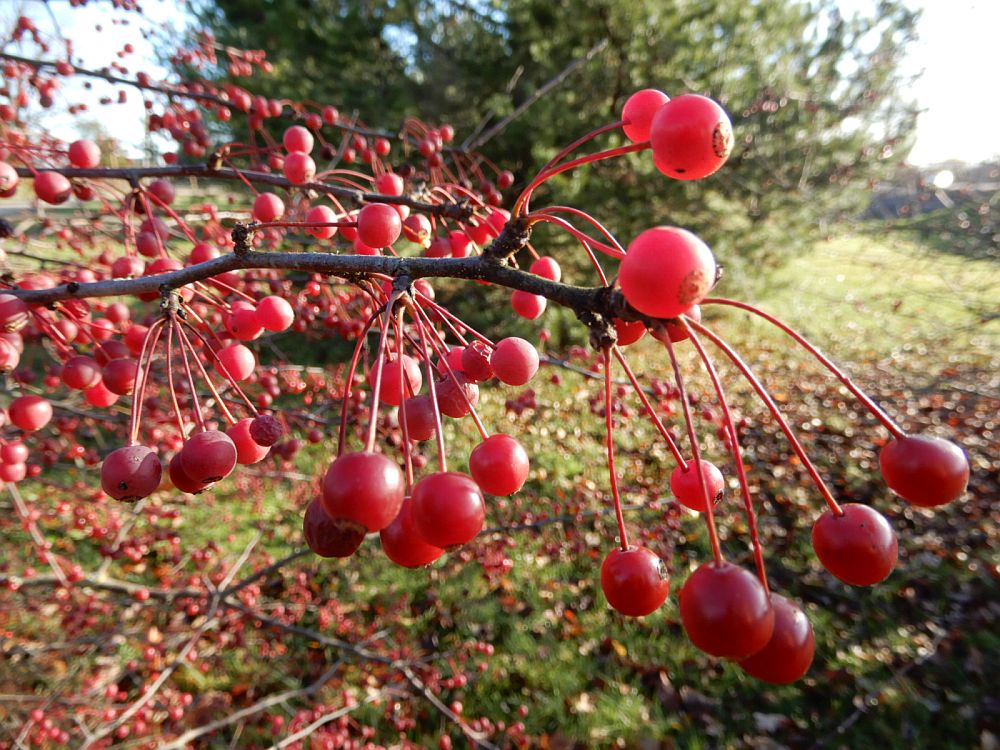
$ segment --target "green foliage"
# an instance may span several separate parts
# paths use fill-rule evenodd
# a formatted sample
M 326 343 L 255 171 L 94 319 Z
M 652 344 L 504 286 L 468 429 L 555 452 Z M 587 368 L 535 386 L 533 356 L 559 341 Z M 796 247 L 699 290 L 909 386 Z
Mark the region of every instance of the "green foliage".
M 455 125 L 460 138 L 495 124 L 566 67 L 604 40 L 604 49 L 482 147 L 493 160 L 516 171 L 522 181 L 574 136 L 617 119 L 626 97 L 639 88 L 657 87 L 671 94 L 698 92 L 720 100 L 732 116 L 737 141 L 731 161 L 718 175 L 694 184 L 667 180 L 655 170 L 647 153 L 585 169 L 557 180 L 538 197 L 585 207 L 627 243 L 641 229 L 660 223 L 679 224 L 700 233 L 715 248 L 730 274 L 741 279 L 752 264 L 777 262 L 806 246 L 823 223 L 857 211 L 864 203 L 868 185 L 906 153 L 915 112 L 906 95 L 898 64 L 913 35 L 915 14 L 898 2 L 880 2 L 868 15 L 842 19 L 831 0 L 810 4 L 785 0 L 717 0 L 707 3 L 605 0 L 587 3 L 516 0 L 505 2 L 398 0 L 278 0 L 265 4 L 250 0 L 219 0 L 203 17 L 220 42 L 267 49 L 276 72 L 253 82 L 265 95 L 333 103 L 373 124 L 393 128 L 408 114 Z M 617 133 L 602 140 L 610 145 L 624 141 Z

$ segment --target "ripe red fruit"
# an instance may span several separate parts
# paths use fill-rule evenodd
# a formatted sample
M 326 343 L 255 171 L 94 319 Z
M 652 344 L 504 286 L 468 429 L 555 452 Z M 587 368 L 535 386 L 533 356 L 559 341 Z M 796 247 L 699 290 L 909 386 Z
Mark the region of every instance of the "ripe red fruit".
M 730 154 L 733 144 L 732 126 L 726 112 L 713 100 L 697 95 L 681 95 L 663 104 L 652 119 L 649 134 L 655 165 L 664 174 L 675 179 L 686 180 L 698 179 L 711 175 L 723 165 Z
M 508 170 L 504 170 L 497 175 L 496 181 L 498 189 L 504 190 L 512 186 L 514 182 L 514 174 Z
M 449 375 L 444 376 L 441 380 L 436 382 L 435 389 L 438 405 L 442 413 L 454 419 L 459 419 L 468 415 L 478 403 L 479 397 L 479 388 L 475 383 L 469 382 L 463 373 L 455 372 L 453 377 Z
M 422 214 L 412 214 L 407 217 L 403 223 L 402 230 L 405 237 L 408 241 L 425 246 L 429 244 L 432 231 L 432 226 L 426 216 Z
M 81 168 L 93 168 L 98 166 L 100 162 L 101 154 L 100 148 L 93 141 L 87 140 L 77 140 L 70 144 L 68 151 L 68 156 L 69 160 L 73 166 Z
M 312 151 L 314 144 L 314 139 L 309 130 L 301 126 L 295 125 L 286 129 L 283 135 L 283 145 L 287 152 L 301 152 L 308 154 Z
M 156 179 L 147 186 L 146 191 L 155 197 L 157 201 L 165 205 L 169 205 L 174 202 L 176 195 L 176 190 L 171 182 L 165 179 Z
M 99 408 L 107 408 L 114 404 L 118 400 L 119 396 L 108 389 L 101 380 L 97 384 L 83 392 L 85 401 L 92 406 Z
M 337 222 L 337 216 L 333 209 L 325 205 L 313 206 L 308 210 L 305 216 L 305 222 L 315 224 L 329 224 Z M 315 226 L 306 228 L 306 232 L 318 239 L 330 239 L 337 233 L 338 228 L 334 226 Z
M 25 431 L 34 431 L 43 428 L 52 419 L 53 411 L 51 403 L 43 397 L 32 395 L 23 395 L 11 401 L 8 407 L 8 417 L 13 425 Z
M 254 219 L 261 222 L 272 222 L 281 218 L 284 214 L 285 210 L 285 206 L 282 200 L 277 194 L 266 192 L 258 195 L 253 203 L 252 214 Z
M 410 440 L 424 441 L 429 439 L 435 434 L 436 426 L 434 411 L 434 404 L 429 395 L 419 395 L 405 400 L 405 409 L 400 410 L 401 418 L 405 418 L 405 423 L 407 430 L 407 435 Z
M 14 167 L 5 161 L 0 161 L 0 197 L 8 197 L 12 196 L 19 182 L 20 178 Z
M 804 612 L 799 607 L 782 596 L 772 592 L 769 597 L 774 614 L 774 628 L 771 638 L 763 649 L 739 663 L 740 668 L 753 677 L 772 684 L 789 684 L 803 677 L 809 669 L 814 655 L 814 634 L 810 623 Z
M 620 346 L 626 346 L 636 342 L 645 334 L 646 330 L 645 324 L 640 321 L 628 322 L 614 317 L 613 322 L 618 338 L 616 343 Z
M 490 363 L 491 349 L 481 341 L 475 340 L 461 350 L 461 369 L 469 380 L 475 382 L 483 382 L 493 377 L 493 369 Z
M 217 351 L 218 360 L 215 367 L 224 374 L 228 373 L 236 382 L 246 380 L 253 372 L 256 366 L 256 360 L 252 351 L 242 344 L 231 344 Z
M 288 153 L 284 160 L 282 169 L 285 176 L 291 183 L 297 185 L 309 182 L 315 177 L 316 171 L 316 165 L 312 158 L 306 153 L 299 151 L 293 151 Z
M 102 381 L 109 391 L 118 395 L 127 395 L 132 392 L 138 367 L 137 361 L 129 357 L 111 359 L 104 367 L 102 373 Z
M 812 529 L 812 542 L 815 553 L 826 570 L 846 583 L 857 586 L 873 585 L 885 579 L 892 571 L 897 561 L 898 545 L 895 533 L 885 517 L 869 506 L 857 504 L 842 504 L 843 515 L 837 516 L 829 509 L 819 517 Z
M 454 230 L 448 233 L 448 242 L 451 249 L 451 253 L 452 257 L 461 258 L 467 257 L 470 253 L 471 238 L 462 230 Z
M 622 111 L 623 130 L 627 138 L 634 143 L 646 141 L 650 139 L 650 129 L 654 117 L 661 107 L 669 101 L 669 96 L 659 90 L 650 88 L 637 91 L 627 99 Z
M 96 386 L 101 380 L 101 370 L 95 360 L 88 356 L 77 355 L 64 362 L 61 372 L 62 381 L 70 388 L 77 390 L 85 390 Z
M 17 441 L 6 444 L 0 447 L 0 463 L 14 464 L 26 462 L 29 456 L 29 449 L 23 442 Z
M 386 172 L 378 177 L 375 182 L 376 191 L 384 195 L 390 195 L 397 196 L 402 195 L 404 188 L 404 181 L 402 177 L 392 172 Z
M 636 617 L 650 614 L 661 606 L 669 594 L 669 577 L 661 558 L 647 548 L 631 546 L 627 551 L 617 547 L 609 552 L 601 566 L 601 586 L 608 603 L 616 610 L 627 616 Z
M 547 279 L 557 282 L 561 280 L 561 268 L 557 261 L 553 258 L 548 256 L 542 256 L 533 262 L 530 267 L 530 272 Z
M 445 550 L 427 543 L 419 534 L 412 519 L 412 499 L 406 496 L 403 501 L 399 513 L 390 525 L 380 531 L 380 539 L 383 550 L 388 558 L 399 565 L 409 568 L 419 568 L 430 564 L 443 555 Z
M 162 473 L 162 468 L 159 458 L 154 451 L 144 445 L 131 445 L 119 448 L 109 454 L 103 461 L 101 471 L 101 485 L 105 493 L 120 501 L 135 502 L 150 495 L 159 485 Z
M 179 453 L 182 471 L 194 481 L 206 484 L 221 480 L 231 473 L 237 463 L 237 450 L 233 442 L 225 433 L 218 430 L 207 430 L 190 436 Z
M 322 481 L 322 500 L 324 509 L 331 518 L 358 524 L 367 532 L 378 531 L 389 525 L 399 512 L 405 490 L 404 476 L 398 465 L 383 454 L 366 451 L 342 454 L 332 462 Z
M 970 472 L 968 460 L 963 450 L 953 443 L 939 438 L 919 436 L 907 436 L 890 441 L 882 450 L 880 456 L 880 465 L 883 477 L 890 488 L 898 495 L 912 504 L 922 507 L 936 507 L 955 500 L 965 492 Z
M 718 563 L 711 561 L 700 566 L 690 575 L 681 589 L 679 598 L 682 623 L 689 638 L 699 649 L 714 656 L 735 659 L 745 659 L 764 648 L 773 634 L 774 613 L 762 584 L 752 573 L 729 562 Z
M 403 354 L 401 358 L 390 360 L 382 357 L 381 382 L 379 398 L 382 403 L 394 406 L 399 406 L 401 400 L 419 392 L 422 385 L 422 375 L 419 363 L 411 356 Z M 375 375 L 377 367 L 377 362 L 369 370 L 367 380 L 369 387 L 374 387 Z M 404 384 L 405 375 L 405 391 L 403 390 Z
M 425 476 L 413 486 L 412 495 L 413 504 L 412 509 L 413 522 L 418 532 L 425 542 L 447 550 L 463 545 L 472 540 L 482 528 L 485 518 L 485 505 L 481 489 L 470 476 L 459 472 L 439 472 Z
M 237 463 L 241 465 L 250 465 L 258 463 L 270 453 L 270 447 L 259 444 L 251 435 L 251 423 L 255 420 L 249 417 L 238 421 L 227 429 L 227 434 L 235 445 L 237 453 Z
M 391 246 L 398 238 L 402 231 L 402 223 L 398 212 L 391 205 L 379 203 L 366 204 L 359 212 L 357 219 L 358 238 L 366 245 L 373 248 L 382 248 Z
M 259 337 L 264 329 L 256 313 L 256 309 L 251 307 L 245 308 L 234 309 L 228 320 L 228 328 L 231 334 L 236 338 L 242 341 L 250 341 Z
M 0 375 L 11 372 L 19 365 L 21 354 L 12 342 L 0 337 Z
M 15 332 L 21 330 L 29 321 L 30 317 L 28 305 L 18 298 L 9 294 L 0 294 L 0 332 Z
M 688 339 L 690 335 L 690 328 L 677 323 L 667 322 L 660 328 L 656 328 L 651 331 L 651 335 L 659 341 L 666 343 L 665 339 L 669 339 L 670 342 L 677 343 Z M 701 309 L 699 305 L 694 305 L 680 317 L 696 322 L 701 322 Z
M 649 229 L 639 234 L 630 244 L 619 270 L 619 281 L 623 294 L 630 305 L 640 312 L 655 318 L 672 318 L 684 313 L 702 300 L 715 283 L 716 267 L 714 258 L 708 246 L 692 233 L 678 228 L 661 226 Z
M 198 494 L 211 486 L 211 483 L 204 483 L 193 479 L 184 471 L 181 451 L 173 456 L 168 464 L 168 473 L 171 483 L 178 491 L 189 494 Z
M 534 320 L 541 316 L 544 312 L 548 303 L 544 296 L 518 290 L 512 292 L 511 300 L 511 304 L 514 311 L 520 316 L 529 320 Z
M 695 511 L 704 512 L 706 508 L 704 497 L 698 476 L 694 469 L 694 459 L 690 459 L 684 467 L 678 466 L 672 471 L 670 479 L 671 492 L 682 505 Z M 700 463 L 708 494 L 713 502 L 717 502 L 724 492 L 725 484 L 724 478 L 720 470 L 709 461 L 702 459 Z
M 530 381 L 537 371 L 539 364 L 538 352 L 530 342 L 517 337 L 508 337 L 498 342 L 491 356 L 490 361 L 496 376 L 503 383 L 516 386 L 523 385 Z
M 260 300 L 257 307 L 256 314 L 263 327 L 269 331 L 278 332 L 284 331 L 291 327 L 295 318 L 294 310 L 291 305 L 285 298 L 278 296 L 269 296 Z
M 364 540 L 365 529 L 355 523 L 344 523 L 331 518 L 324 509 L 320 498 L 315 498 L 309 504 L 303 517 L 303 532 L 307 545 L 316 555 L 326 558 L 347 558 L 356 551 Z
M 22 481 L 27 475 L 27 466 L 23 463 L 5 463 L 0 465 L 0 482 L 7 482 L 16 483 Z
M 500 433 L 488 437 L 472 450 L 469 461 L 470 473 L 483 492 L 500 496 L 510 495 L 520 490 L 527 478 L 530 465 L 528 454 L 522 445 L 511 436 Z
M 45 171 L 35 174 L 34 190 L 37 197 L 44 202 L 55 205 L 65 202 L 69 197 L 72 191 L 72 186 L 69 180 L 60 173 Z

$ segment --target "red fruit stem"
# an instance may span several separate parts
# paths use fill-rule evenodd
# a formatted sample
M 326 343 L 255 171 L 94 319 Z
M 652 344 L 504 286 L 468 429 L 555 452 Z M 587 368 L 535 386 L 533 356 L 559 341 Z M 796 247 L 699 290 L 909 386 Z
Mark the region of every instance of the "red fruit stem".
M 718 565 L 724 561 L 718 537 L 714 516 L 714 503 L 708 492 L 707 484 L 701 466 L 701 453 L 691 414 L 690 406 L 679 364 L 670 336 L 664 336 L 661 340 L 667 347 L 678 390 L 687 431 L 692 450 L 693 462 L 706 509 L 704 514 L 715 561 Z M 689 470 L 686 461 L 683 465 L 685 471 Z
M 230 425 L 235 424 L 237 421 L 228 408 L 223 398 L 215 386 L 201 359 L 195 356 L 194 361 L 206 384 L 212 394 L 224 416 Z M 194 355 L 194 349 L 183 328 L 184 325 L 190 327 L 193 332 L 200 336 L 196 329 L 184 320 L 182 325 L 178 327 L 178 332 L 181 338 L 191 349 Z M 217 355 L 205 344 L 205 347 L 209 350 L 217 363 L 218 361 Z
M 438 305 L 432 300 L 421 293 L 417 291 L 417 298 L 422 306 L 426 305 L 430 307 L 438 314 L 442 321 L 456 337 L 460 341 L 465 342 L 464 336 L 448 321 L 454 321 L 461 325 L 466 333 L 470 334 L 491 348 L 495 348 L 495 344 L 490 339 L 473 328 L 445 308 Z
M 185 235 L 186 239 L 192 243 L 197 243 L 197 239 L 184 219 L 173 210 L 170 206 L 163 202 L 154 194 L 143 191 L 141 197 L 148 218 L 153 219 L 152 213 L 149 210 L 148 198 L 152 198 L 155 204 L 161 208 L 172 218 L 177 222 L 178 226 Z
M 439 462 L 439 472 L 447 472 L 443 430 L 440 410 L 438 406 L 434 381 L 434 371 L 427 345 L 427 335 L 422 318 L 419 314 L 414 316 L 421 348 L 421 353 L 424 360 L 427 373 L 428 388 L 433 410 L 435 425 L 435 430 Z
M 194 326 L 189 321 L 183 321 L 199 339 L 218 370 L 228 382 L 229 384 L 241 398 L 246 405 L 250 415 L 257 416 L 258 412 L 257 408 L 247 396 L 239 384 L 223 364 L 215 349 L 213 349 L 204 335 Z
M 369 417 L 368 433 L 365 450 L 373 453 L 375 443 L 383 367 L 386 356 L 386 350 L 387 338 L 393 306 L 401 294 L 394 290 L 385 304 L 380 325 L 380 333 L 376 355 L 374 381 L 372 385 L 372 399 Z M 401 379 L 405 379 L 406 375 L 400 362 Z
M 550 178 L 579 166 L 605 159 L 646 150 L 650 145 L 648 141 L 640 142 L 599 152 L 575 159 L 540 173 L 525 189 L 519 197 L 511 212 L 512 218 L 520 216 L 523 211 L 527 211 L 533 190 Z
M 660 419 L 620 349 L 616 344 L 612 349 L 616 358 L 624 370 L 631 384 L 634 391 L 641 401 L 646 412 L 664 440 L 679 466 L 684 467 L 686 463 L 681 452 L 675 441 Z
M 811 354 L 843 383 L 848 389 L 897 440 L 906 437 L 905 431 L 834 363 L 830 360 L 816 347 L 795 330 L 777 318 L 747 303 L 723 298 L 705 298 L 701 304 L 718 304 L 736 307 L 761 317 L 774 325 L 791 337 Z
M 614 236 L 604 225 L 591 215 L 581 210 L 568 206 L 556 205 L 558 206 L 550 206 L 533 212 L 528 216 L 541 215 L 550 215 L 558 213 L 568 213 L 581 218 L 588 222 L 602 234 L 610 242 L 613 247 L 614 252 L 608 252 L 616 257 L 624 257 L 626 251 Z M 595 248 L 601 249 L 600 244 L 592 240 L 588 239 Z
M 164 322 L 162 318 L 152 324 L 144 337 L 138 361 L 139 365 L 136 371 L 135 379 L 133 383 L 133 394 L 132 407 L 130 416 L 129 445 L 135 445 L 138 441 L 138 430 L 146 383 L 155 347 L 159 340 Z M 143 368 L 142 361 L 146 355 L 146 364 Z
M 688 327 L 682 315 L 679 320 L 697 351 L 713 384 L 726 424 L 729 437 L 731 454 L 736 468 L 741 490 L 741 494 L 748 523 L 757 573 L 766 593 L 769 593 L 769 589 L 755 511 L 754 510 L 743 461 L 742 450 L 738 440 L 735 426 L 723 387 L 715 367 L 694 331 Z
M 544 172 L 559 162 L 567 155 L 580 146 L 599 135 L 615 130 L 623 126 L 624 120 L 602 126 L 581 137 L 564 148 L 548 162 L 543 166 L 539 173 Z
M 553 223 L 561 227 L 581 242 L 582 246 L 589 257 L 593 266 L 598 274 L 603 286 L 608 286 L 607 278 L 595 255 L 594 254 L 590 244 L 592 240 L 584 234 L 575 229 L 570 223 L 560 218 L 552 216 L 543 216 L 537 219 L 538 222 L 544 222 Z
M 345 382 L 345 387 L 342 401 L 341 416 L 338 435 L 337 456 L 342 455 L 346 442 L 346 433 L 349 408 L 349 401 L 356 371 L 362 349 L 366 341 L 368 333 L 379 316 L 381 310 L 377 310 L 367 321 L 362 331 L 359 333 L 349 366 Z
M 278 221 L 254 224 L 254 229 L 277 228 L 288 228 L 303 229 L 323 227 L 333 227 L 340 228 L 357 226 L 357 220 L 347 220 L 338 222 L 318 222 L 296 221 Z
M 400 402 L 400 424 L 403 436 L 402 451 L 404 459 L 404 467 L 407 493 L 409 493 L 414 481 L 414 476 L 410 441 L 406 419 L 406 394 L 402 391 Z M 401 333 L 403 325 L 403 309 L 401 305 L 397 310 L 394 326 L 396 333 L 396 352 L 398 361 L 402 361 L 403 351 L 403 337 Z M 403 377 L 401 381 L 401 392 L 404 381 L 408 384 L 408 378 Z
M 470 414 L 483 440 L 489 436 L 469 397 L 458 381 L 456 374 L 450 363 L 445 355 L 446 351 L 443 344 L 435 338 L 431 340 L 433 349 L 445 367 L 448 375 L 466 403 L 470 410 Z M 417 315 L 423 317 L 423 312 L 416 308 Z M 423 318 L 426 325 L 431 326 L 429 319 Z
M 174 382 L 173 364 L 172 361 L 173 349 L 174 329 L 177 324 L 175 319 L 171 317 L 168 329 L 166 349 L 166 367 L 168 387 L 178 426 L 178 431 L 182 438 L 185 436 L 185 431 L 180 407 Z
M 192 406 L 196 416 L 196 420 L 201 431 L 206 432 L 207 428 L 205 420 L 197 394 L 196 385 L 193 372 L 190 366 L 187 349 L 185 345 L 185 339 L 181 337 L 181 351 L 185 374 L 189 384 Z M 197 360 L 197 353 L 192 350 L 192 354 Z M 182 429 L 182 437 L 185 437 L 184 432 Z
M 715 345 L 721 349 L 738 368 L 764 402 L 786 436 L 793 450 L 801 461 L 832 512 L 839 517 L 843 512 L 832 495 L 785 419 L 781 414 L 773 399 L 747 365 L 727 343 L 711 331 L 695 321 L 687 319 L 687 324 L 710 339 Z
M 611 363 L 610 348 L 604 348 L 603 352 L 604 364 L 604 384 L 606 435 L 605 443 L 608 460 L 608 466 L 611 491 L 619 533 L 621 549 L 627 551 L 629 546 L 619 491 L 614 458 L 614 427 L 613 423 Z

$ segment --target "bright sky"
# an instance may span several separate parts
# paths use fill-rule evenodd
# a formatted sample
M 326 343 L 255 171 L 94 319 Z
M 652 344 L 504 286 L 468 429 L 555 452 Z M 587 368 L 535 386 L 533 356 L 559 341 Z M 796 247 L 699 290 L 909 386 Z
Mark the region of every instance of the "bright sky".
M 915 147 L 910 157 L 911 164 L 926 165 L 953 159 L 975 162 L 1000 155 L 1000 99 L 991 81 L 1000 69 L 1000 0 L 909 0 L 912 6 L 924 9 L 918 28 L 920 40 L 913 45 L 908 63 L 913 71 L 924 71 L 912 92 L 924 112 L 920 116 Z M 123 61 L 132 69 L 141 68 L 155 74 L 152 45 L 142 39 L 139 28 L 183 23 L 184 15 L 175 0 L 149 0 L 143 3 L 146 20 L 134 14 L 114 14 L 133 19 L 133 26 L 112 26 L 108 21 L 108 4 L 96 2 L 73 10 L 62 4 L 51 4 L 66 35 L 76 41 L 76 51 L 91 67 L 106 65 L 109 56 L 130 41 L 137 51 Z M 137 90 L 129 90 L 129 105 L 102 107 L 96 104 L 89 116 L 100 120 L 105 127 L 133 152 L 141 150 L 144 113 Z M 845 14 L 871 9 L 877 0 L 839 0 Z M 67 118 L 57 128 L 57 134 L 72 138 L 72 121 Z M 0 11 L 0 22 L 7 26 L 7 14 Z M 100 34 L 93 30 L 98 22 L 105 27 Z

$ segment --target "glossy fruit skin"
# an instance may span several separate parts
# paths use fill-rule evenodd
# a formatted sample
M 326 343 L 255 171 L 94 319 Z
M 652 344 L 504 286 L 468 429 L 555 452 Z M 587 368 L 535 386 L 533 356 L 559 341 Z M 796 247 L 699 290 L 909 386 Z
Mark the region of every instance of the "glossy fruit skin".
M 229 475 L 235 467 L 237 460 L 237 450 L 233 442 L 225 433 L 218 430 L 209 430 L 191 435 L 180 452 L 182 469 L 192 480 L 205 484 L 218 481 Z
M 72 193 L 72 186 L 69 180 L 59 173 L 42 171 L 35 174 L 34 189 L 37 197 L 44 202 L 55 205 L 65 202 Z
M 81 139 L 73 142 L 69 145 L 68 152 L 68 158 L 73 166 L 81 168 L 93 168 L 98 166 L 100 162 L 101 154 L 100 148 L 93 141 Z
M 138 370 L 138 361 L 129 357 L 113 358 L 102 369 L 102 382 L 111 392 L 121 396 L 131 394 L 134 387 L 135 377 Z
M 732 659 L 744 659 L 763 649 L 771 638 L 774 626 L 774 613 L 763 586 L 752 573 L 731 563 L 711 561 L 703 564 L 690 575 L 681 589 L 679 599 L 682 623 L 689 638 L 699 649 L 713 656 Z
M 61 373 L 62 380 L 68 387 L 77 390 L 85 390 L 93 387 L 100 383 L 102 378 L 101 371 L 94 359 L 83 354 L 69 358 L 64 364 Z
M 869 506 L 857 504 L 841 504 L 843 514 L 839 517 L 829 509 L 818 518 L 812 529 L 812 542 L 815 553 L 826 570 L 845 583 L 856 586 L 869 586 L 884 580 L 892 571 L 897 561 L 898 545 L 895 533 L 885 517 Z
M 283 172 L 285 176 L 291 183 L 296 185 L 311 182 L 316 174 L 316 166 L 314 160 L 306 153 L 299 151 L 291 151 L 285 157 L 283 167 Z
M 634 343 L 640 339 L 645 335 L 647 329 L 644 323 L 640 321 L 625 321 L 614 317 L 613 322 L 617 336 L 617 344 L 620 346 L 627 346 Z
M 703 491 L 697 474 L 694 470 L 694 459 L 689 459 L 685 468 L 678 466 L 672 472 L 670 478 L 671 491 L 676 499 L 687 508 L 704 513 L 706 509 Z M 719 499 L 724 491 L 725 481 L 721 471 L 709 461 L 702 459 L 700 463 L 708 494 L 713 503 Z
M 648 548 L 632 546 L 627 551 L 618 547 L 612 549 L 605 558 L 601 568 L 601 586 L 608 603 L 617 611 L 627 616 L 636 617 L 650 614 L 661 606 L 669 594 L 669 578 L 662 559 Z
M 544 296 L 533 294 L 519 290 L 515 290 L 511 296 L 511 306 L 515 313 L 521 317 L 530 320 L 538 319 L 544 312 L 547 306 L 547 301 Z
M 445 550 L 427 543 L 418 533 L 412 518 L 412 499 L 408 497 L 404 499 L 399 513 L 390 525 L 380 531 L 380 539 L 383 551 L 395 563 L 406 568 L 419 568 L 430 564 L 443 555 Z
M 517 337 L 509 337 L 498 341 L 490 359 L 490 363 L 497 378 L 502 382 L 508 385 L 520 386 L 530 381 L 537 371 L 539 364 L 538 352 L 530 342 Z
M 352 522 L 337 522 L 326 513 L 320 498 L 315 498 L 309 504 L 303 518 L 303 532 L 307 545 L 316 555 L 326 558 L 347 558 L 356 551 L 364 540 L 365 532 L 361 526 Z
M 8 407 L 8 415 L 11 423 L 24 431 L 33 431 L 41 429 L 51 420 L 53 413 L 53 407 L 49 401 L 39 396 L 31 395 L 25 395 L 12 400 Z
M 26 326 L 30 319 L 29 307 L 21 299 L 9 294 L 0 294 L 0 332 L 17 332 Z
M 383 403 L 397 407 L 401 402 L 401 395 L 407 398 L 420 392 L 423 383 L 421 368 L 419 362 L 411 356 L 403 354 L 401 358 L 382 359 L 381 382 L 379 396 L 379 400 Z M 377 362 L 369 371 L 367 379 L 369 387 L 374 387 Z
M 970 474 L 969 462 L 963 450 L 949 441 L 933 437 L 919 435 L 893 439 L 880 452 L 880 465 L 883 477 L 890 488 L 898 495 L 911 504 L 922 507 L 936 507 L 955 500 L 965 492 Z
M 445 549 L 452 549 L 468 543 L 480 532 L 485 519 L 485 504 L 482 492 L 471 476 L 458 472 L 438 472 L 424 477 L 413 486 L 412 494 L 413 506 L 412 511 L 414 524 L 421 537 L 429 544 Z
M 498 433 L 488 437 L 472 450 L 469 461 L 470 473 L 483 492 L 499 496 L 508 496 L 520 490 L 527 478 L 530 467 L 530 461 L 526 450 L 517 440 L 509 435 Z
M 654 155 L 654 164 L 664 175 L 681 180 L 692 180 L 704 178 L 714 173 L 724 164 L 731 152 L 733 144 L 732 125 L 726 112 L 713 100 L 699 95 L 681 95 L 663 104 L 656 113 L 650 125 L 649 138 Z
M 337 221 L 337 216 L 333 209 L 325 205 L 318 205 L 310 208 L 305 215 L 305 222 L 313 224 L 330 224 Z M 336 235 L 338 228 L 333 226 L 314 226 L 306 228 L 306 232 L 318 239 L 330 239 Z
M 236 343 L 219 349 L 217 354 L 216 368 L 223 374 L 227 373 L 236 381 L 246 380 L 253 372 L 256 366 L 256 360 L 252 351 L 244 345 Z
M 253 418 L 247 417 L 230 426 L 227 430 L 227 434 L 233 442 L 237 451 L 237 463 L 241 465 L 250 465 L 258 463 L 264 459 L 270 453 L 270 447 L 263 446 L 256 442 L 251 435 L 250 428 Z
M 308 154 L 312 151 L 314 144 L 314 139 L 309 130 L 297 124 L 286 129 L 283 135 L 283 145 L 286 150 L 290 152 L 296 151 Z
M 258 195 L 254 202 L 252 210 L 252 215 L 255 220 L 262 222 L 272 222 L 278 220 L 284 215 L 285 209 L 284 203 L 278 195 L 269 192 L 265 192 Z
M 477 339 L 464 348 L 461 355 L 461 369 L 469 380 L 475 382 L 483 382 L 493 377 L 493 370 L 490 360 L 491 351 L 489 347 Z
M 398 238 L 402 231 L 402 223 L 398 213 L 391 205 L 379 203 L 372 203 L 364 206 L 358 213 L 357 222 L 358 237 L 364 244 L 374 248 L 381 248 L 391 246 Z
M 197 481 L 188 476 L 184 470 L 182 463 L 182 455 L 179 451 L 171 459 L 168 464 L 168 473 L 171 483 L 179 491 L 188 494 L 197 494 L 209 488 L 212 483 L 205 483 Z
M 405 483 L 402 471 L 396 463 L 381 453 L 363 451 L 343 454 L 331 463 L 322 481 L 322 500 L 324 509 L 331 518 L 349 520 L 362 526 L 368 532 L 379 531 L 389 525 L 398 514 L 405 492 Z
M 25 463 L 29 456 L 29 449 L 23 442 L 11 442 L 0 447 L 0 463 L 15 464 Z
M 140 445 L 132 445 L 119 448 L 108 455 L 102 463 L 101 482 L 103 491 L 118 501 L 135 502 L 150 495 L 159 486 L 162 474 L 162 468 L 159 457 L 150 448 Z
M 661 91 L 649 88 L 638 91 L 631 95 L 626 101 L 622 111 L 623 130 L 627 138 L 634 143 L 638 143 L 649 140 L 652 121 L 659 109 L 670 100 L 668 95 Z
M 771 638 L 762 650 L 739 662 L 740 668 L 751 676 L 768 683 L 780 685 L 793 683 L 806 674 L 813 660 L 815 645 L 814 633 L 806 615 L 799 607 L 781 595 L 772 592 L 769 597 L 774 613 L 774 628 Z
M 703 299 L 715 283 L 716 267 L 714 257 L 707 245 L 691 232 L 675 227 L 659 226 L 641 232 L 630 244 L 619 268 L 619 284 L 626 299 L 638 312 L 657 318 L 673 318 L 686 312 Z
M 295 317 L 294 310 L 289 302 L 283 297 L 272 295 L 260 300 L 257 307 L 257 315 L 263 327 L 269 331 L 280 332 L 287 330 L 294 323 Z

